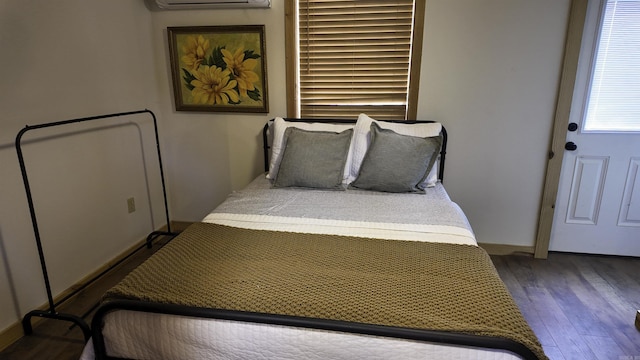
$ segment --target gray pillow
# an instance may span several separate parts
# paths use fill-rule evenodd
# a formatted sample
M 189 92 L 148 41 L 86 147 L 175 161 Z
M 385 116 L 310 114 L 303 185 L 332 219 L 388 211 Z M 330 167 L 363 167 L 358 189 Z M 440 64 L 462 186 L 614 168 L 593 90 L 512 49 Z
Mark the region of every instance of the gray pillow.
M 344 190 L 343 182 L 344 172 L 351 140 L 353 129 L 346 130 L 339 133 L 319 131 L 308 131 L 291 127 L 284 132 L 284 150 L 281 163 L 273 187 L 299 187 Z
M 423 138 L 398 134 L 391 130 L 381 128 L 374 122 L 371 126 L 371 142 L 363 160 L 358 176 L 351 184 L 352 187 L 362 189 L 396 193 L 403 192 L 424 192 L 423 183 L 434 164 L 441 146 L 442 140 L 441 136 Z

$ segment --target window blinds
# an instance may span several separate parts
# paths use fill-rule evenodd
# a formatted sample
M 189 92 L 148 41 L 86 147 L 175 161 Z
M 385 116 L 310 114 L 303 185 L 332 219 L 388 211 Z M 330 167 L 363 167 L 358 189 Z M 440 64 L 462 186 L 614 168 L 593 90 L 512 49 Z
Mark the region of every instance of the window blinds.
M 640 0 L 609 0 L 605 7 L 590 88 L 584 130 L 589 131 L 640 131 L 640 75 Z
M 413 0 L 300 0 L 298 5 L 299 51 L 299 88 L 300 116 L 305 117 L 354 118 L 360 113 L 365 113 L 375 118 L 401 120 L 406 118 L 414 11 Z

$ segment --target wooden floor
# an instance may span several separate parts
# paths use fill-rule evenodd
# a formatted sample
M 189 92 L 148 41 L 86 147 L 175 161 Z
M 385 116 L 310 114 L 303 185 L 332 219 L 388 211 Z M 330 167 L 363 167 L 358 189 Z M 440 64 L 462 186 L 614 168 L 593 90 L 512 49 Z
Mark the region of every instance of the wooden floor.
M 640 259 L 553 253 L 549 253 L 549 260 L 535 260 L 529 255 L 492 256 L 496 268 L 540 340 L 550 359 L 593 359 L 640 360 L 640 332 L 634 325 L 636 310 L 640 308 Z M 52 320 L 45 320 L 34 328 L 34 334 L 27 336 L 0 353 L 0 359 L 12 360 L 16 359 L 54 359 L 58 360 L 79 359 L 84 344 L 81 331 L 76 328 L 70 329 L 66 322 Z M 143 250 L 140 255 L 132 258 L 127 265 L 107 276 L 94 287 L 86 291 L 75 301 L 62 311 L 81 315 L 94 305 L 102 292 L 118 280 L 146 257 L 149 252 Z
M 542 343 L 546 353 L 550 359 L 582 359 L 640 360 L 640 332 L 635 326 L 636 311 L 640 308 L 640 258 L 626 258 L 585 255 L 550 253 L 548 260 L 536 260 L 527 255 L 491 256 L 500 275 L 518 304 L 525 317 Z
M 79 359 L 85 344 L 83 333 L 79 328 L 66 321 L 45 319 L 33 326 L 33 334 L 23 337 L 0 353 L 0 360 L 73 360 Z M 167 242 L 168 237 L 161 237 L 154 241 L 152 249 L 142 248 L 104 276 L 80 292 L 73 299 L 55 308 L 60 313 L 65 313 L 83 317 L 90 326 L 92 314 L 100 298 L 105 291 L 116 284 L 126 275 Z M 182 229 L 179 225 L 177 231 Z

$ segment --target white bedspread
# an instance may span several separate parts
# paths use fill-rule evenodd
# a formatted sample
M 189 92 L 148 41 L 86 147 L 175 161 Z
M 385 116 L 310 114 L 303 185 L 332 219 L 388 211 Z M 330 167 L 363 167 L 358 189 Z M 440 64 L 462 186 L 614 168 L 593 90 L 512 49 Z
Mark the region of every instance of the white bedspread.
M 519 359 L 516 355 L 501 350 L 483 349 L 309 329 L 219 320 L 197 319 L 174 316 L 119 311 L 109 314 L 103 331 L 111 355 L 148 359 L 398 359 L 476 359 L 480 360 Z M 227 200 L 202 221 L 244 228 L 357 236 L 418 241 L 440 241 L 463 244 L 476 244 L 473 233 L 465 216 L 458 206 L 452 202 L 441 184 L 427 190 L 427 194 L 387 194 L 353 190 L 343 191 L 322 191 L 294 189 L 271 189 L 268 181 L 262 176 L 255 180 L 244 190 L 231 194 Z M 93 359 L 93 347 L 89 342 L 82 356 L 83 360 Z
M 214 223 L 243 228 L 353 236 L 399 240 L 442 242 L 462 244 L 476 244 L 474 235 L 466 217 L 458 205 L 451 201 L 443 186 L 439 183 L 434 187 L 427 189 L 425 194 L 395 194 L 356 190 L 334 191 L 303 189 L 279 189 L 271 188 L 269 181 L 263 177 L 259 177 L 243 190 L 231 194 L 226 201 L 204 218 L 204 222 Z

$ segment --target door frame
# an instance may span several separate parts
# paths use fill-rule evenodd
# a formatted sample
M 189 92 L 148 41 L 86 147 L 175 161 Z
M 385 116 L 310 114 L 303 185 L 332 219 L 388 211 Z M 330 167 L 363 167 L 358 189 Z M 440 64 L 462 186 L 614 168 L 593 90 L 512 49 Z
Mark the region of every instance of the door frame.
M 553 124 L 552 134 L 539 215 L 534 254 L 534 258 L 547 259 L 551 233 L 554 216 L 555 204 L 560 180 L 560 176 L 563 160 L 564 145 L 566 141 L 566 136 L 574 90 L 584 27 L 587 11 L 588 0 L 572 0 L 571 5 L 565 45 L 564 56 Z

